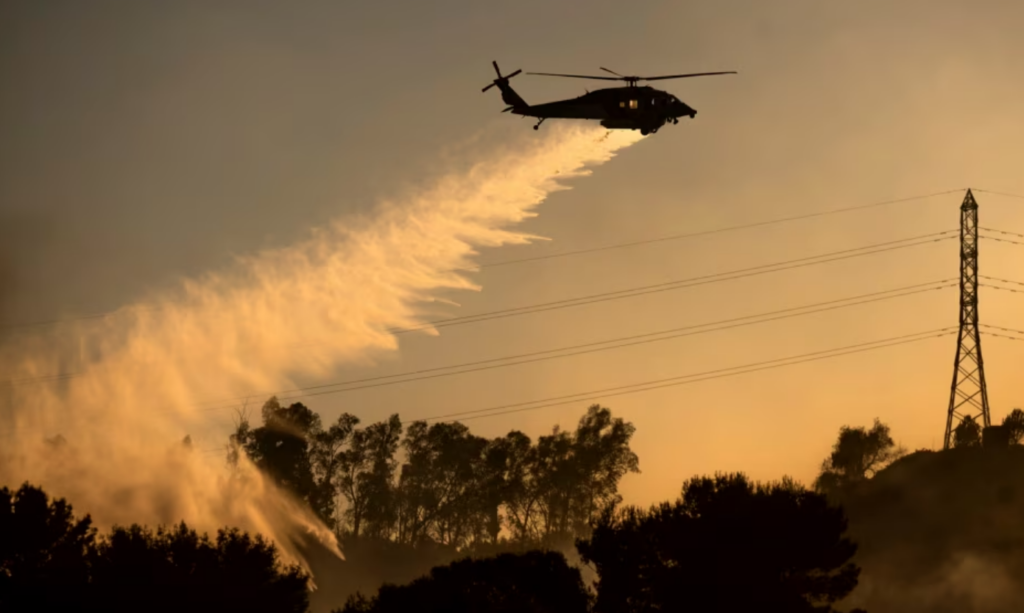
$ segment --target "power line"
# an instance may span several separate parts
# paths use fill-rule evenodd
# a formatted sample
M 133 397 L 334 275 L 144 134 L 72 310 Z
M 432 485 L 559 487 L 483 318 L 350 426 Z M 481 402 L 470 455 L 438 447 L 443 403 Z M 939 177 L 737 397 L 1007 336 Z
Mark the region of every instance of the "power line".
M 1024 234 L 988 228 L 978 227 L 978 229 L 982 231 L 991 232 L 1023 238 L 1024 238 Z
M 1024 290 L 1020 290 L 989 284 L 979 283 L 979 287 L 984 287 L 1004 291 L 1014 293 L 1024 293 Z
M 726 368 L 634 384 L 536 400 L 425 418 L 416 421 L 429 421 L 458 417 L 462 421 L 539 409 L 642 392 L 771 369 L 911 343 L 947 335 L 954 333 L 956 326 L 933 330 L 839 348 L 764 361 L 731 368 Z
M 549 302 L 431 321 L 413 327 L 388 329 L 388 333 L 399 334 L 428 329 L 452 326 L 584 305 L 639 296 L 743 278 L 880 253 L 923 245 L 954 238 L 951 234 L 958 230 L 948 230 L 928 234 L 827 253 L 741 269 L 661 283 Z
M 973 191 L 990 194 L 1020 199 L 1024 199 L 1024 196 L 1016 194 L 1009 193 L 997 191 L 988 190 L 980 189 L 974 189 Z
M 460 269 L 468 271 L 579 255 L 629 247 L 717 234 L 794 221 L 873 208 L 888 205 L 921 200 L 963 191 L 963 188 L 928 194 L 847 207 L 726 227 L 650 239 L 638 240 L 597 247 L 531 257 L 485 263 L 473 268 Z M 67 318 L 8 324 L 0 324 L 0 331 L 55 325 L 103 318 L 117 312 L 115 310 L 106 312 Z
M 979 275 L 979 278 L 1000 282 L 1017 285 L 1024 286 L 1024 282 L 1017 281 L 1004 279 L 983 275 Z
M 653 332 L 551 349 L 388 375 L 309 386 L 274 392 L 253 393 L 230 399 L 235 401 L 254 396 L 276 396 L 283 401 L 339 393 L 463 374 L 586 354 L 764 323 L 898 298 L 955 287 L 953 278 L 937 281 L 773 311 Z M 201 409 L 206 411 L 221 410 L 236 406 L 232 404 Z
M 902 198 L 867 204 L 846 207 L 811 213 L 701 231 L 649 239 L 645 239 L 613 244 L 604 246 L 524 258 L 514 259 L 482 264 L 478 268 L 489 268 L 593 253 L 610 250 L 717 234 L 830 215 L 856 211 L 888 205 L 916 201 L 963 191 L 963 189 L 956 189 L 924 195 Z
M 1003 327 L 986 324 L 978 324 L 983 327 L 989 328 L 1006 332 L 1009 332 L 1017 334 L 1024 335 L 1024 331 L 1017 329 Z
M 996 237 L 984 235 L 980 235 L 979 238 L 987 240 L 1018 245 L 1024 245 L 1024 242 L 1022 242 L 1010 239 Z
M 1006 339 L 1018 341 L 1024 341 L 1024 338 L 1003 334 L 992 332 L 986 332 L 986 335 L 989 336 Z
M 951 235 L 956 229 L 927 234 L 779 262 L 662 283 L 556 301 L 431 321 L 417 326 L 389 329 L 388 332 L 396 335 L 420 330 L 469 324 L 498 319 L 592 304 L 728 281 L 799 268 L 928 244 L 957 237 Z M 45 378 L 57 377 L 70 378 L 79 375 L 72 373 L 52 375 Z M 322 344 L 322 342 L 304 343 L 303 346 Z
M 458 417 L 465 421 L 564 405 L 649 391 L 795 365 L 918 342 L 952 334 L 957 327 L 947 327 L 837 348 L 762 361 L 739 366 L 719 369 L 620 386 L 487 408 L 422 418 L 413 421 L 432 421 Z M 224 448 L 209 448 L 200 451 L 204 453 L 223 452 Z

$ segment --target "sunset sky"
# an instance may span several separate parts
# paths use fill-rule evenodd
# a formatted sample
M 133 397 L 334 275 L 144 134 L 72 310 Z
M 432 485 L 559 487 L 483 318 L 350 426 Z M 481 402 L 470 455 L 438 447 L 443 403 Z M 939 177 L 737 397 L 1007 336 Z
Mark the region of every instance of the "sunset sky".
M 555 119 L 533 132 L 531 120 L 503 114 L 498 91 L 479 92 L 495 77 L 492 69 L 599 74 L 599 66 L 639 76 L 734 69 L 740 74 L 657 83 L 699 111 L 625 150 L 538 207 L 539 215 L 516 228 L 552 240 L 482 251 L 478 263 L 495 263 L 696 232 L 971 187 L 980 205 L 980 226 L 1024 235 L 1024 200 L 980 191 L 1024 194 L 1024 124 L 1021 120 L 1024 3 L 935 0 L 640 2 L 256 2 L 97 2 L 8 2 L 0 5 L 0 325 L 75 317 L 114 310 L 176 280 L 220 270 L 235 256 L 293 244 L 332 220 L 371 213 L 379 201 L 402 203 L 446 176 L 465 172 L 474 160 L 543 137 Z M 645 504 L 676 496 L 684 478 L 739 469 L 760 480 L 790 475 L 809 484 L 842 425 L 868 425 L 879 416 L 908 450 L 941 447 L 956 337 L 946 336 L 918 343 L 597 401 L 633 423 L 642 473 L 622 480 L 626 502 Z M 950 288 L 856 307 L 573 357 L 303 399 L 329 423 L 345 410 L 370 423 L 397 412 L 407 421 L 721 369 L 956 325 L 957 292 Z M 953 278 L 958 274 L 958 244 L 944 242 L 702 286 L 440 329 L 440 335 L 402 334 L 398 350 L 302 383 L 313 385 L 433 368 L 665 330 Z M 957 229 L 962 190 L 931 198 L 767 226 L 493 267 L 469 275 L 483 290 L 439 293 L 460 306 L 430 306 L 431 317 L 469 315 L 684 279 Z M 982 338 L 993 420 L 1024 404 L 1024 341 Z M 516 428 L 534 437 L 576 424 L 589 401 L 466 421 L 475 432 L 492 438 Z M 510 84 L 530 103 L 573 97 L 607 84 L 520 74 Z M 1024 294 L 981 288 L 981 322 L 1024 331 Z M 1023 282 L 1024 245 L 981 241 L 981 274 Z M 228 407 L 209 412 L 209 429 L 194 435 L 203 450 L 222 445 L 234 415 Z

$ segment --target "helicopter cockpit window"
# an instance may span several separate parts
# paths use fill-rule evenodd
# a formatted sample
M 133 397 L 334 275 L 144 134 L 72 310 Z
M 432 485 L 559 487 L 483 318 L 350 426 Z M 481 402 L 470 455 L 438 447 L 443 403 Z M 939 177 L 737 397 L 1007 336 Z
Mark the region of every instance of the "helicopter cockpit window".
M 629 108 L 633 109 L 637 109 L 638 107 L 638 101 L 634 99 L 629 101 Z

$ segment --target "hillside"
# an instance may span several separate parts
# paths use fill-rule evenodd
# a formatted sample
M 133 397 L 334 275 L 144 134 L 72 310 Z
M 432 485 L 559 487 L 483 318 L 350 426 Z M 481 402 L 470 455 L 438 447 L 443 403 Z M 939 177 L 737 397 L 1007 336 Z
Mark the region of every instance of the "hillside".
M 1024 600 L 1024 446 L 999 449 L 965 448 L 939 452 L 921 451 L 903 457 L 875 475 L 843 500 L 850 520 L 850 530 L 860 545 L 858 560 L 864 569 L 861 584 L 847 604 L 866 608 L 871 613 L 904 612 L 957 613 L 1019 611 Z

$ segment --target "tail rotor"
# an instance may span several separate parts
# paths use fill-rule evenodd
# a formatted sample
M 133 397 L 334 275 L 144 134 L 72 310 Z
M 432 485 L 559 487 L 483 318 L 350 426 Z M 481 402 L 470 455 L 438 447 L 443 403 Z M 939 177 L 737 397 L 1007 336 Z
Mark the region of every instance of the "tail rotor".
M 497 74 L 497 78 L 493 82 L 482 89 L 482 93 L 497 85 L 499 86 L 507 84 L 508 80 L 522 72 L 520 68 L 512 73 L 502 77 L 500 70 L 496 61 L 491 61 Z

